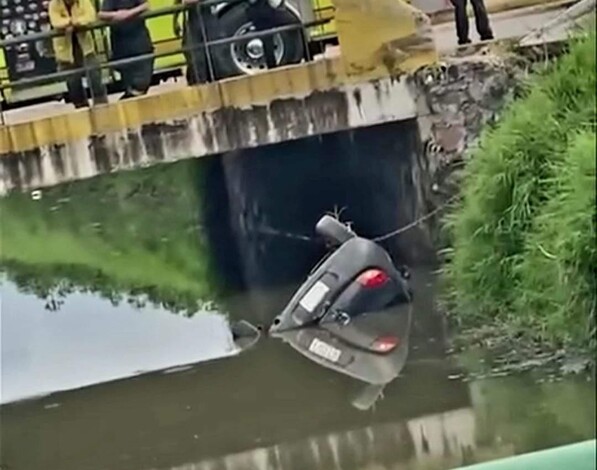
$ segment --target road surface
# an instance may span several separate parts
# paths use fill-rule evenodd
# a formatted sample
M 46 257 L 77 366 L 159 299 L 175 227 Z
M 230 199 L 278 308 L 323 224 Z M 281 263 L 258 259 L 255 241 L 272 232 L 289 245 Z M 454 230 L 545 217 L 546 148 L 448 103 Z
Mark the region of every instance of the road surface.
M 490 15 L 492 28 L 496 39 L 503 39 L 522 36 L 527 34 L 546 23 L 552 20 L 566 8 L 540 11 L 536 8 L 525 9 L 526 13 L 520 10 Z M 450 22 L 437 25 L 434 28 L 436 44 L 439 51 L 444 53 L 457 47 L 457 40 L 454 22 Z M 475 28 L 474 19 L 469 19 L 471 40 L 474 42 L 478 39 Z
M 536 8 L 500 13 L 491 15 L 492 25 L 496 39 L 501 39 L 525 35 L 556 17 L 564 9 L 557 9 L 545 11 L 540 11 Z M 10 124 L 43 118 L 69 111 L 74 108 L 70 105 L 62 102 L 54 101 L 49 103 L 25 107 L 5 112 L 4 117 L 5 124 Z M 454 22 L 434 26 L 436 42 L 439 51 L 444 53 L 454 49 L 457 45 Z M 152 88 L 149 93 L 161 93 L 177 87 L 185 86 L 184 80 L 180 78 L 179 82 L 168 82 Z M 473 18 L 470 22 L 472 40 L 476 41 L 476 34 Z M 114 95 L 110 97 L 110 101 L 116 101 L 120 95 Z

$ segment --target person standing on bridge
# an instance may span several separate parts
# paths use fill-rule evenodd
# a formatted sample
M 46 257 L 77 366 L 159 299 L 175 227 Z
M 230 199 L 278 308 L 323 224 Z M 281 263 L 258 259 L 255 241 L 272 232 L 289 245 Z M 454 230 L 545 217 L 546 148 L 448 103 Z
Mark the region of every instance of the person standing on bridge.
M 149 31 L 146 25 L 145 19 L 140 16 L 150 7 L 146 0 L 104 0 L 99 15 L 100 19 L 111 23 L 110 33 L 112 60 L 118 60 L 127 59 L 147 54 L 152 54 L 154 50 Z M 127 64 L 117 66 L 116 70 L 120 73 L 125 89 L 122 99 L 129 98 L 146 94 L 151 84 L 154 65 L 154 58 L 150 57 Z
M 469 22 L 467 14 L 467 0 L 450 0 L 455 10 L 455 18 L 458 41 L 459 46 L 472 43 L 469 36 Z M 485 5 L 483 0 L 471 0 L 475 21 L 477 31 L 482 41 L 491 40 L 494 38 Z
M 86 27 L 96 21 L 96 12 L 90 0 L 50 0 L 48 10 L 51 26 L 64 34 L 53 38 L 53 47 L 59 71 L 73 71 L 66 79 L 69 98 L 76 108 L 88 107 L 87 95 L 82 82 L 83 77 L 86 71 L 91 87 L 93 99 L 95 104 L 107 103 L 107 96 L 106 91 L 102 83 L 101 74 L 96 56 L 92 34 Z M 82 67 L 86 68 L 85 72 L 81 71 Z

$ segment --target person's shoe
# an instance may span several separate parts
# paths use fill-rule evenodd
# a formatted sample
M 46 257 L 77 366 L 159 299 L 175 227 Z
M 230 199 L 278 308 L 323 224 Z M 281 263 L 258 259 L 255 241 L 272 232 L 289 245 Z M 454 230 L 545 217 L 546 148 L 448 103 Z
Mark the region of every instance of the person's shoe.
M 120 100 L 124 100 L 137 97 L 142 96 L 146 94 L 146 92 L 140 91 L 133 89 L 129 89 L 131 90 L 127 90 L 121 97 Z
M 470 39 L 466 39 L 464 40 L 458 40 L 458 44 L 459 46 L 471 44 L 471 40 Z
M 483 41 L 490 41 L 494 40 L 494 36 L 492 34 L 490 35 L 485 35 L 480 37 L 480 40 Z

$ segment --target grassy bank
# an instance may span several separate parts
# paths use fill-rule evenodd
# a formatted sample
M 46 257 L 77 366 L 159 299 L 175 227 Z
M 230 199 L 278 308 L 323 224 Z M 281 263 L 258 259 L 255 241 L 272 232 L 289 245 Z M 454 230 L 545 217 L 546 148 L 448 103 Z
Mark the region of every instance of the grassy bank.
M 447 293 L 455 318 L 466 325 L 498 324 L 513 332 L 523 332 L 555 344 L 595 347 L 595 320 L 597 251 L 595 245 L 595 97 L 596 83 L 595 36 L 594 32 L 574 43 L 569 53 L 530 80 L 526 94 L 510 105 L 499 124 L 482 135 L 478 148 L 473 151 L 465 173 L 462 201 L 446 219 L 453 249 L 445 269 Z

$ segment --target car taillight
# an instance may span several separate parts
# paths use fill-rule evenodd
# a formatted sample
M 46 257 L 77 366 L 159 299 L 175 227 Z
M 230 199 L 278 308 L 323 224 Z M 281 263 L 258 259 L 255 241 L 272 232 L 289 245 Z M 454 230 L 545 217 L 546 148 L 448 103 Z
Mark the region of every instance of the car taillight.
M 388 336 L 384 337 L 381 337 L 375 340 L 372 347 L 374 351 L 382 353 L 389 352 L 393 350 L 397 347 L 399 343 L 399 338 L 392 336 Z
M 389 280 L 389 276 L 383 271 L 378 269 L 369 269 L 358 276 L 357 281 L 360 284 L 365 287 L 370 288 L 378 287 L 384 285 Z

